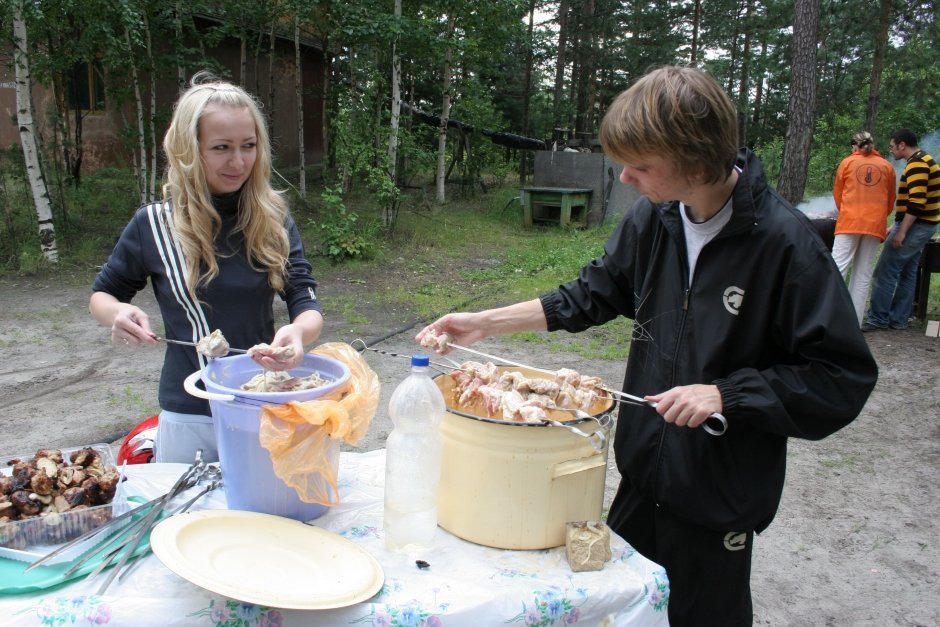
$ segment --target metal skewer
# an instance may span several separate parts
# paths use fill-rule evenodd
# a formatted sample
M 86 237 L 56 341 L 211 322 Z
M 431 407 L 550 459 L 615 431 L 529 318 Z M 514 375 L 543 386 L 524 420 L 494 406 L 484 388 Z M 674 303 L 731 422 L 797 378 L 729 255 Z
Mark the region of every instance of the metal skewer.
M 557 372 L 532 366 L 492 355 L 466 347 L 449 342 L 446 345 L 452 348 L 468 352 L 493 361 L 497 361 L 505 364 L 553 375 L 554 376 Z
M 206 464 L 202 458 L 202 449 L 197 449 L 196 460 L 187 472 L 182 475 L 168 493 L 159 499 L 157 504 L 144 516 L 144 521 L 126 543 L 126 549 L 123 556 L 99 589 L 97 594 L 103 595 L 107 589 L 137 549 L 144 536 L 154 525 L 158 517 L 170 500 L 181 492 L 194 478 L 199 476 Z M 89 575 L 87 579 L 92 579 L 116 557 L 117 552 L 112 552 L 106 559 L 102 561 L 98 568 Z
M 49 561 L 54 557 L 69 549 L 75 545 L 96 535 L 109 536 L 116 530 L 119 531 L 125 527 L 133 523 L 133 521 L 122 522 L 134 515 L 139 514 L 150 509 L 161 500 L 162 497 L 157 497 L 146 503 L 138 507 L 124 513 L 112 519 L 103 526 L 93 529 L 83 534 L 64 544 L 33 562 L 23 570 L 26 572 Z M 111 536 L 109 540 L 114 539 Z M 107 541 L 103 544 L 107 545 Z
M 198 348 L 197 343 L 178 340 L 166 338 L 156 337 L 155 339 L 162 342 L 193 347 Z M 238 353 L 242 354 L 247 353 L 248 350 L 229 347 L 227 351 L 229 353 Z
M 220 473 L 213 475 L 217 478 L 211 480 L 209 484 L 193 497 L 170 514 L 172 516 L 185 512 L 198 500 L 208 493 L 222 486 L 224 482 L 219 478 Z M 138 558 L 124 569 L 117 578 L 118 582 L 122 582 L 136 567 L 142 560 Z M 151 550 L 148 544 L 147 550 Z M 216 467 L 209 467 L 211 469 Z
M 520 363 L 455 344 L 447 341 L 447 345 L 451 348 L 464 351 L 498 362 L 539 372 L 555 375 L 557 372 Z M 709 435 L 720 436 L 724 434 L 728 428 L 727 419 L 721 414 L 713 411 L 701 426 Z M 632 404 L 648 406 L 655 409 L 658 404 L 654 401 L 649 401 L 640 397 L 608 388 L 599 388 L 615 397 Z M 709 421 L 714 422 L 715 426 L 708 425 Z
M 350 346 L 359 352 L 362 352 L 366 350 L 389 356 L 409 359 L 413 356 L 369 347 L 364 340 L 358 338 L 350 342 Z M 459 365 L 449 365 L 429 360 L 429 363 L 434 366 L 443 374 L 447 374 L 447 372 L 460 369 Z M 357 348 L 357 343 L 362 346 Z

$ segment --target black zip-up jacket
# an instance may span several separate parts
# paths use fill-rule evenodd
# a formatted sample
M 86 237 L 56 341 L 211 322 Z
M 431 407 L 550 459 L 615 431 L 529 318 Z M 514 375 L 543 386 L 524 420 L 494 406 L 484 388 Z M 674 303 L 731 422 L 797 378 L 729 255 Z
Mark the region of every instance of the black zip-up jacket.
M 648 406 L 621 406 L 613 445 L 619 470 L 637 491 L 686 521 L 719 530 L 762 531 L 774 517 L 784 485 L 787 437 L 821 439 L 847 425 L 860 413 L 877 380 L 877 367 L 855 320 L 854 309 L 840 273 L 809 220 L 768 187 L 758 158 L 744 149 L 738 159 L 742 172 L 733 193 L 731 220 L 700 253 L 691 285 L 682 223 L 677 202 L 656 205 L 641 196 L 606 243 L 604 255 L 583 267 L 578 278 L 541 297 L 549 330 L 580 331 L 622 315 L 635 320 L 623 391 L 640 396 L 660 393 L 679 385 L 714 384 L 719 388 L 729 429 L 720 437 L 709 435 L 702 429 L 669 425 Z

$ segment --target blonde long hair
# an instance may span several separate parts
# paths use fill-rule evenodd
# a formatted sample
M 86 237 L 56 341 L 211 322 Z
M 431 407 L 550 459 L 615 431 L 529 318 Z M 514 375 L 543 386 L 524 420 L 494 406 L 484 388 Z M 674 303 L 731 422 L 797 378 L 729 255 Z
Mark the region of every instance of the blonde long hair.
M 172 222 L 184 255 L 189 293 L 196 299 L 196 289 L 211 282 L 219 273 L 214 240 L 221 226 L 221 217 L 213 206 L 200 154 L 198 138 L 201 118 L 208 105 L 249 110 L 254 120 L 257 145 L 254 167 L 241 192 L 236 229 L 244 233 L 247 259 L 253 269 L 267 272 L 268 284 L 277 292 L 284 289 L 289 247 L 288 235 L 284 226 L 289 209 L 282 192 L 271 188 L 271 147 L 266 125 L 257 102 L 240 87 L 214 79 L 206 73 L 200 72 L 193 77 L 190 87 L 182 93 L 174 107 L 172 119 L 163 141 L 167 164 L 166 181 L 163 187 L 163 200 L 172 203 Z
M 854 134 L 850 144 L 854 147 L 857 147 L 862 154 L 866 155 L 870 155 L 874 148 L 874 141 L 872 136 L 867 130 Z

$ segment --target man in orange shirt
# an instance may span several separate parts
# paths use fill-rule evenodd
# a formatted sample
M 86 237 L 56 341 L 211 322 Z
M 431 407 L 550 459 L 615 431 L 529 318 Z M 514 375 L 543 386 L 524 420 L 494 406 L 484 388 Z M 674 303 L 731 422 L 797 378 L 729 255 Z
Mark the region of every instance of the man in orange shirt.
M 851 276 L 848 280 L 848 287 L 855 309 L 858 324 L 862 325 L 874 263 L 879 246 L 885 240 L 887 218 L 896 202 L 895 171 L 889 162 L 875 149 L 872 136 L 867 131 L 854 134 L 851 143 L 852 153 L 840 163 L 835 177 L 833 194 L 838 212 L 832 255 L 844 279 L 852 267 Z

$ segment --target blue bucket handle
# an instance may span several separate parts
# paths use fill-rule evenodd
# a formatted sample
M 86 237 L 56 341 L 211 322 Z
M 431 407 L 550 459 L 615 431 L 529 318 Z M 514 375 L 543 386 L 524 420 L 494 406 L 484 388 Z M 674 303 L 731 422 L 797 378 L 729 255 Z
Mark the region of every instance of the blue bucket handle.
M 236 397 L 230 394 L 225 394 L 210 392 L 197 387 L 196 383 L 202 375 L 202 371 L 195 371 L 184 379 L 184 389 L 193 396 L 207 400 L 226 401 L 234 401 Z

